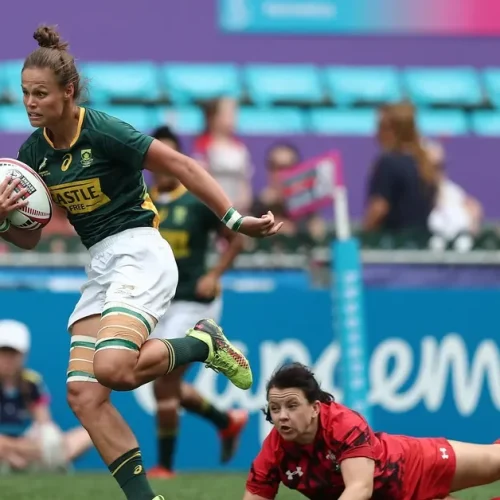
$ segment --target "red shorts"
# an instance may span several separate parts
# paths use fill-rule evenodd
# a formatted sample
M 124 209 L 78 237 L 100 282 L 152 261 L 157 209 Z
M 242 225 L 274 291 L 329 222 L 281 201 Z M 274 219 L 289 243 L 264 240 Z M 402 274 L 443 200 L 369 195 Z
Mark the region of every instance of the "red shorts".
M 423 438 L 419 439 L 413 439 L 406 460 L 404 483 L 404 500 L 431 500 L 444 498 L 450 494 L 451 486 L 456 470 L 456 456 L 450 444 L 446 439 L 440 438 Z

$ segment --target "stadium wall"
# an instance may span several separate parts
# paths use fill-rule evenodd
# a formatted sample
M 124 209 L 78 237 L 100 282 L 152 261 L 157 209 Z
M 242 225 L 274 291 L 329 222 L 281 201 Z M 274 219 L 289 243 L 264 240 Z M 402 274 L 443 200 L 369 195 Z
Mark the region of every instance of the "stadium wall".
M 500 289 L 493 282 L 488 286 L 468 281 L 465 274 L 460 285 L 442 277 L 431 285 L 399 280 L 369 285 L 366 294 L 367 327 L 370 347 L 369 368 L 374 425 L 377 430 L 421 436 L 445 436 L 461 440 L 489 443 L 498 437 L 495 428 L 483 424 L 495 420 L 500 408 L 500 353 L 496 343 Z M 330 293 L 310 286 L 306 273 L 254 273 L 230 274 L 225 278 L 223 325 L 248 353 L 255 372 L 255 385 L 248 393 L 228 386 L 222 378 L 203 368 L 192 369 L 190 376 L 198 388 L 224 408 L 241 406 L 251 411 L 251 421 L 243 437 L 240 451 L 228 469 L 246 470 L 268 428 L 260 411 L 265 402 L 265 383 L 272 369 L 289 358 L 312 365 L 325 389 L 342 398 L 338 373 L 340 355 L 337 344 L 332 342 Z M 55 274 L 41 282 L 32 282 L 38 289 L 0 289 L 1 317 L 24 321 L 32 331 L 33 345 L 28 365 L 42 373 L 51 392 L 55 419 L 66 429 L 77 423 L 66 403 L 65 380 L 69 342 L 66 326 L 67 319 L 78 297 L 75 288 L 82 276 L 77 274 L 68 282 Z M 177 461 L 180 470 L 217 470 L 218 445 L 215 431 L 195 417 L 186 414 L 183 418 Z M 155 428 L 151 388 L 147 386 L 133 393 L 115 393 L 112 398 L 137 433 L 148 467 L 155 461 Z M 93 450 L 76 464 L 79 469 L 97 469 L 103 466 Z M 204 443 L 195 448 L 192 443 Z

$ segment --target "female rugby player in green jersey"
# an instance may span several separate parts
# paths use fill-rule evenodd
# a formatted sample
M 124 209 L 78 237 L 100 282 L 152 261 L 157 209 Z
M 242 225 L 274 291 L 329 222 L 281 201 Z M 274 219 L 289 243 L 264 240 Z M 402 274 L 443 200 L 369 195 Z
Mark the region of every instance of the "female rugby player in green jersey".
M 110 115 L 76 105 L 82 89 L 80 76 L 68 48 L 53 28 L 43 26 L 33 34 L 40 47 L 26 58 L 22 71 L 22 87 L 24 102 L 31 125 L 38 128 L 20 148 L 18 159 L 37 171 L 48 187 L 55 203 L 66 210 L 68 217 L 90 254 L 90 263 L 86 268 L 88 280 L 82 288 L 82 295 L 69 320 L 68 328 L 72 336 L 67 382 L 69 405 L 89 433 L 98 451 L 129 500 L 149 500 L 156 498 L 147 480 L 137 442 L 131 430 L 110 402 L 110 390 L 131 390 L 188 363 L 199 361 L 224 374 L 239 388 L 248 389 L 252 383 L 251 369 L 243 354 L 233 347 L 213 320 L 200 320 L 183 338 L 168 340 L 148 338 L 167 309 L 177 287 L 178 271 L 172 251 L 158 231 L 158 213 L 147 193 L 142 173 L 144 167 L 155 173 L 164 172 L 177 177 L 186 188 L 199 198 L 231 229 L 253 237 L 274 235 L 280 228 L 270 212 L 260 218 L 242 217 L 213 178 L 194 161 Z M 33 249 L 39 241 L 41 230 L 27 231 L 10 226 L 7 215 L 22 204 L 25 191 L 13 192 L 16 183 L 6 180 L 0 186 L 0 231 L 3 238 L 21 248 Z

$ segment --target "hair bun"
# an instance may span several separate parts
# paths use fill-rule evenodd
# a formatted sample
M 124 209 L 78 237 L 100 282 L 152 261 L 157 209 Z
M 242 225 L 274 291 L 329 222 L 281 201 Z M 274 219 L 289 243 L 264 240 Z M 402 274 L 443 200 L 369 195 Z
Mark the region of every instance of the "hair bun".
M 58 32 L 55 27 L 43 25 L 38 27 L 34 34 L 33 33 L 33 38 L 37 41 L 39 46 L 43 48 L 47 48 L 64 51 L 68 49 L 69 45 L 68 43 L 62 40 Z

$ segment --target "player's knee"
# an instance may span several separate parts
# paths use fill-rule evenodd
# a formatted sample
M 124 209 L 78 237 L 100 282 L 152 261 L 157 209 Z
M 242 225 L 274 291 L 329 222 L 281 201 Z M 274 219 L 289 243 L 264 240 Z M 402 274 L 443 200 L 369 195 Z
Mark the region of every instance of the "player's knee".
M 160 417 L 160 421 L 165 422 L 176 421 L 178 413 L 181 408 L 180 400 L 175 398 L 170 398 L 164 399 L 157 400 L 157 413 Z
M 94 359 L 94 373 L 96 378 L 99 383 L 108 388 L 117 391 L 127 391 L 135 389 L 138 385 L 134 371 L 134 367 L 137 362 L 137 356 L 131 353 L 115 351 L 116 352 L 96 352 Z
M 85 382 L 71 382 L 67 384 L 67 400 L 70 407 L 84 427 L 88 428 L 88 423 L 92 421 L 103 405 L 109 401 L 109 392 L 95 383 Z

